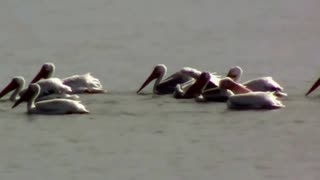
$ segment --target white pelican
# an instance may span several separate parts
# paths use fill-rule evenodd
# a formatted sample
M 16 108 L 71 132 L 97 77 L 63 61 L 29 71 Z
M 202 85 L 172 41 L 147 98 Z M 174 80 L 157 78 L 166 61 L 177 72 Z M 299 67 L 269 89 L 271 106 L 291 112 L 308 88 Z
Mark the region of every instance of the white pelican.
M 80 114 L 89 113 L 89 112 L 85 107 L 84 105 L 79 102 L 81 101 L 76 101 L 68 99 L 56 99 L 40 101 L 35 103 L 35 99 L 36 99 L 40 92 L 40 87 L 38 84 L 34 83 L 35 84 L 30 84 L 26 92 L 21 96 L 19 100 L 18 99 L 12 107 L 13 108 L 14 108 L 22 102 L 24 101 L 28 101 L 27 108 L 27 112 L 31 114 L 71 114 L 76 113 Z
M 320 77 L 312 86 L 309 90 L 305 95 L 306 96 L 310 94 L 312 92 L 318 87 L 320 86 Z
M 41 88 L 41 90 L 38 97 L 36 101 L 54 98 L 61 98 L 76 99 L 80 98 L 76 95 L 71 95 L 67 94 L 72 92 L 72 91 L 70 87 L 63 84 L 59 81 L 57 81 L 55 77 L 51 79 L 47 79 L 38 81 L 37 84 L 39 84 Z M 1 98 L 10 92 L 13 91 L 13 92 L 8 100 L 15 101 L 18 99 L 18 96 L 23 94 L 26 90 L 27 89 L 23 90 L 23 89 L 25 85 L 25 81 L 23 77 L 21 76 L 15 76 L 11 81 L 0 93 L 0 98 Z
M 75 75 L 62 79 L 61 80 L 63 84 L 68 86 L 72 88 L 72 93 L 78 94 L 76 93 L 104 93 L 105 91 L 102 86 L 99 80 L 91 75 L 90 73 L 85 73 L 87 74 L 79 75 Z M 31 82 L 32 83 L 34 83 L 38 81 L 43 78 L 46 79 L 50 78 L 54 75 L 55 69 L 55 67 L 53 63 L 44 63 L 41 69 Z
M 199 101 L 203 102 L 204 101 L 209 101 L 224 102 L 228 100 L 231 95 L 235 94 L 239 94 L 248 93 L 252 91 L 241 84 L 235 82 L 232 78 L 228 77 L 221 79 L 219 83 L 219 86 L 220 87 L 207 89 L 202 92 L 200 96 L 196 97 L 196 100 Z M 232 84 L 232 86 L 228 85 L 231 84 Z
M 272 77 L 262 77 L 254 79 L 241 83 L 249 89 L 253 91 L 261 91 L 266 92 L 270 91 L 275 92 L 275 95 L 280 96 L 278 97 L 287 96 L 287 94 L 283 92 L 283 87 L 282 87 L 275 81 L 274 81 Z M 231 77 L 235 82 L 239 81 L 239 80 L 242 75 L 243 71 L 241 67 L 237 66 L 231 68 L 227 75 L 227 77 Z
M 186 99 L 193 98 L 199 96 L 204 89 L 205 89 L 211 78 L 211 76 L 209 72 L 202 72 L 198 78 L 197 77 L 196 81 L 189 86 L 187 87 L 183 87 L 182 88 L 183 84 L 178 84 L 173 94 L 174 98 L 181 99 Z
M 220 81 L 220 88 L 223 89 L 227 89 L 231 90 L 234 94 L 229 96 L 227 103 L 228 107 L 232 109 L 275 109 L 285 107 L 277 98 L 278 98 L 275 94 L 275 92 L 253 92 L 242 85 L 235 82 L 231 79 L 229 78 L 225 78 Z
M 162 82 L 162 80 L 165 75 L 167 71 L 167 67 L 163 64 L 159 64 L 155 66 L 153 71 L 142 85 L 137 92 L 138 93 L 145 87 L 153 80 L 156 79 L 156 80 L 153 87 L 153 93 L 156 94 L 172 94 L 177 84 L 181 84 L 187 82 L 191 80 L 195 80 L 192 77 L 187 74 L 183 73 L 181 70 L 173 74 L 164 80 Z

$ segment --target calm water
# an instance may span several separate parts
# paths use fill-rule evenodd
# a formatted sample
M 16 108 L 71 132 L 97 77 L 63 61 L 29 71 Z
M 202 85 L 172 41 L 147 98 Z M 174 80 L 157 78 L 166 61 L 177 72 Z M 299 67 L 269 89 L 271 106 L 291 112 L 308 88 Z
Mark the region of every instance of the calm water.
M 26 109 L 25 104 L 11 111 L 12 102 L 0 102 L 0 179 L 31 179 L 35 180 L 72 179 L 165 180 L 177 180 L 211 179 L 228 180 L 232 179 L 255 180 L 259 179 L 282 180 L 314 180 L 320 178 L 320 111 L 320 101 L 319 90 L 307 99 L 303 95 L 311 84 L 319 77 L 320 61 L 320 25 L 319 2 L 314 0 L 275 0 L 265 1 L 241 0 L 233 1 L 211 0 L 89 0 L 59 0 L 51 1 L 29 0 L 0 0 L 0 79 L 1 89 L 14 75 L 21 75 L 30 80 L 43 63 L 48 61 L 56 63 L 56 77 L 62 77 L 89 72 L 98 77 L 110 93 L 101 95 L 82 95 L 81 99 L 92 113 L 88 115 L 49 116 L 25 114 Z M 283 85 L 290 97 L 283 99 L 286 108 L 272 111 L 229 111 L 224 103 L 197 104 L 192 100 L 176 100 L 169 96 L 152 96 L 150 87 L 144 90 L 147 94 L 138 96 L 135 92 L 157 63 L 165 63 L 170 74 L 185 66 L 214 71 L 224 75 L 230 66 L 239 65 L 245 70 L 243 81 L 256 77 L 270 75 Z

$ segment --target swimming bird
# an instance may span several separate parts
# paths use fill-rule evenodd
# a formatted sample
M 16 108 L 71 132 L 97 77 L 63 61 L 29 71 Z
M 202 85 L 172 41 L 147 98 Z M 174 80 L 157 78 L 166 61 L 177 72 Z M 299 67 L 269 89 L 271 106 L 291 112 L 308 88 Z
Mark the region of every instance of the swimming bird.
M 309 90 L 305 95 L 306 97 L 308 95 L 320 86 L 320 77 L 312 86 Z
M 70 87 L 63 84 L 59 81 L 58 81 L 54 78 L 51 79 L 47 79 L 38 81 L 37 84 L 39 84 L 41 88 L 41 90 L 37 99 L 35 100 L 37 101 L 46 99 L 59 98 L 77 99 L 80 97 L 76 95 L 70 95 L 67 93 L 72 93 L 72 91 Z M 10 92 L 13 91 L 13 92 L 10 97 L 9 100 L 14 101 L 16 101 L 20 95 L 21 96 L 26 90 L 27 89 L 23 89 L 25 85 L 25 79 L 21 76 L 15 76 L 11 81 L 0 93 L 0 98 L 1 98 Z
M 209 72 L 202 72 L 198 78 L 197 77 L 196 81 L 189 86 L 187 87 L 183 87 L 183 84 L 179 84 L 177 85 L 173 94 L 174 98 L 181 99 L 187 99 L 196 97 L 200 95 L 203 90 L 204 89 L 205 89 L 211 78 L 211 76 Z
M 166 74 L 167 72 L 167 67 L 163 64 L 159 64 L 154 67 L 154 68 L 152 72 L 142 85 L 137 92 L 138 93 L 144 88 L 152 81 L 155 80 L 155 82 L 153 88 L 153 93 L 161 95 L 166 94 L 172 94 L 177 84 L 182 84 L 194 79 L 189 75 L 185 73 L 181 70 L 173 74 L 167 78 L 163 80 L 162 80 Z
M 26 92 L 21 96 L 19 100 L 18 99 L 12 107 L 13 108 L 14 108 L 24 101 L 28 101 L 27 106 L 27 112 L 30 114 L 70 114 L 77 113 L 79 114 L 90 113 L 80 101 L 78 101 L 67 99 L 54 99 L 35 102 L 35 100 L 38 96 L 40 93 L 41 89 L 39 85 L 35 83 L 31 84 L 30 84 Z
M 287 94 L 283 92 L 284 88 L 279 85 L 272 77 L 259 77 L 261 78 L 257 78 L 241 83 L 249 89 L 253 91 L 258 91 L 269 92 L 267 91 L 275 92 L 275 95 L 280 96 L 278 97 L 287 96 Z M 231 77 L 234 81 L 238 82 L 240 79 L 243 73 L 243 71 L 241 67 L 237 66 L 231 68 L 227 75 L 227 77 Z
M 250 92 L 252 91 L 243 85 L 235 82 L 232 78 L 228 77 L 224 77 L 226 78 L 222 78 L 219 83 L 219 87 L 207 89 L 202 92 L 200 96 L 196 97 L 196 99 L 194 100 L 201 102 L 211 101 L 218 102 L 224 102 L 228 100 L 231 95 L 237 94 L 241 94 Z M 228 84 L 232 84 L 232 86 L 230 85 Z
M 282 103 L 282 102 L 277 99 L 278 98 L 275 94 L 275 92 L 254 92 L 242 85 L 233 81 L 233 80 L 229 78 L 225 78 L 220 81 L 220 88 L 222 89 L 226 89 L 231 90 L 233 94 L 229 96 L 228 100 L 227 101 L 227 106 L 231 109 L 275 109 L 285 107 Z
M 72 93 L 78 94 L 79 93 L 104 93 L 106 92 L 103 88 L 99 80 L 91 75 L 90 73 L 85 73 L 87 74 L 79 75 L 74 75 L 63 79 L 59 79 L 63 84 L 68 86 L 72 89 Z M 43 64 L 39 72 L 38 73 L 30 83 L 34 83 L 38 81 L 43 78 L 44 79 L 52 78 L 54 74 L 55 70 L 55 65 L 52 63 L 47 63 Z

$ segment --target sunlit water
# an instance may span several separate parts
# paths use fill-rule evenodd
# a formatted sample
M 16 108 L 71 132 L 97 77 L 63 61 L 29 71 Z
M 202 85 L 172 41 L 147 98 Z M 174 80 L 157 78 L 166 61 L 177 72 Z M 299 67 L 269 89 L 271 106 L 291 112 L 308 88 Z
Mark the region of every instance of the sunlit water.
M 259 179 L 286 180 L 300 179 L 309 180 L 320 179 L 320 157 L 320 101 L 319 90 L 307 98 L 303 96 L 313 82 L 319 77 L 320 61 L 320 27 L 319 2 L 310 0 L 259 1 L 247 0 L 228 1 L 210 0 L 117 0 L 71 0 L 39 1 L 6 0 L 0 2 L 0 84 L 2 89 L 15 75 L 23 75 L 29 82 L 44 62 L 54 62 L 56 66 L 56 76 L 61 77 L 88 72 L 99 78 L 109 93 L 97 95 L 81 95 L 81 99 L 91 113 L 87 115 L 50 116 L 36 115 L 27 115 L 25 104 L 11 110 L 12 102 L 0 101 L 0 179 L 81 179 L 158 180 L 232 179 L 255 180 Z M 151 94 L 152 87 L 145 88 L 143 96 L 134 94 L 157 63 L 167 64 L 169 75 L 185 65 L 203 70 L 216 71 L 223 76 L 231 66 L 238 65 L 244 69 L 243 81 L 256 77 L 270 75 L 283 85 L 289 96 L 283 100 L 286 108 L 270 111 L 229 111 L 224 103 L 197 103 L 192 100 L 176 100 L 169 96 L 155 96 Z

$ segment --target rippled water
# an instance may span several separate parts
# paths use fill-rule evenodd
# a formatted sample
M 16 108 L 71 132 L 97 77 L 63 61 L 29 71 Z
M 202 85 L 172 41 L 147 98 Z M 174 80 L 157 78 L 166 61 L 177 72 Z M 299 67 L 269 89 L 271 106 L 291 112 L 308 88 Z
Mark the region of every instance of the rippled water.
M 184 179 L 243 179 L 247 180 L 268 179 L 302 179 L 307 180 L 319 179 L 320 122 L 319 117 L 320 101 L 319 90 L 306 99 L 303 94 L 319 76 L 320 62 L 319 58 L 320 30 L 319 2 L 310 0 L 258 1 L 246 0 L 230 1 L 208 0 L 138 0 L 134 1 L 124 0 L 63 0 L 49 1 L 29 0 L 0 1 L 0 83 L 2 87 L 15 75 L 22 75 L 29 81 L 38 70 L 42 63 L 50 61 L 56 63 L 56 76 L 61 77 L 88 72 L 99 78 L 109 93 L 100 95 L 81 95 L 81 99 L 91 112 L 87 115 L 50 116 L 36 115 L 27 115 L 25 104 L 11 111 L 12 102 L 0 101 L 0 179 L 131 179 Z M 199 104 L 191 100 L 176 100 L 169 96 L 155 96 L 151 94 L 151 86 L 143 91 L 147 94 L 137 96 L 135 92 L 157 63 L 167 64 L 169 75 L 184 66 L 213 71 L 223 74 L 232 66 L 240 65 L 245 71 L 243 81 L 256 77 L 270 75 L 283 85 L 289 97 L 282 100 L 287 108 L 271 111 L 229 111 L 224 103 Z

